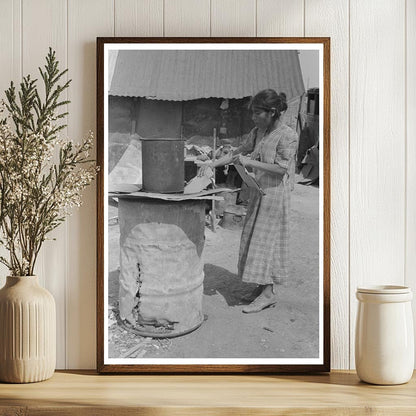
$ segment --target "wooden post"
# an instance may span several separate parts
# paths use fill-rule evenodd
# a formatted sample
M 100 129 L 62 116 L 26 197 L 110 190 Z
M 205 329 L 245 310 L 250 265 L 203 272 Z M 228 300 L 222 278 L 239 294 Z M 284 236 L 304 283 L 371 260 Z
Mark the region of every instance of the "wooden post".
M 215 204 L 215 200 L 212 200 L 211 213 L 211 223 L 212 231 L 216 233 L 216 221 Z M 216 157 L 215 155 L 216 151 L 216 128 L 214 128 L 213 131 L 213 152 L 212 159 L 213 163 L 215 163 Z M 216 183 L 216 170 L 214 166 L 213 171 L 213 175 L 214 187 Z

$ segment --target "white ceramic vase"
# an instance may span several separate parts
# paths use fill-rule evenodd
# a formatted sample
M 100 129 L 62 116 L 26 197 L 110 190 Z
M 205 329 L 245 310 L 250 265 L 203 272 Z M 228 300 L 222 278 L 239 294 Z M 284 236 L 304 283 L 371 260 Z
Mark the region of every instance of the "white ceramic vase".
M 8 276 L 5 285 L 0 291 L 0 381 L 12 383 L 25 383 L 36 382 L 48 379 L 53 375 L 56 363 L 56 314 L 54 298 L 47 290 L 39 286 L 37 276 L 24 276 L 20 277 Z
M 359 302 L 357 318 L 355 346 L 355 361 L 357 374 L 361 380 L 368 383 L 384 385 L 402 384 L 408 382 L 412 376 L 414 365 L 414 342 L 413 321 L 411 305 L 412 295 L 410 288 L 402 286 L 375 286 L 367 288 L 358 288 L 356 295 Z

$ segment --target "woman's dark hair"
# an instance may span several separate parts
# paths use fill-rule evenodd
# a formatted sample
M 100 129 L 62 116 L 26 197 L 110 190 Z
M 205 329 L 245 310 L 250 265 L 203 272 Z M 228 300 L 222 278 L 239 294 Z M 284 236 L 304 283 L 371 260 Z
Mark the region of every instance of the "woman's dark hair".
M 252 110 L 254 107 L 263 109 L 267 111 L 275 110 L 275 118 L 279 118 L 282 112 L 286 111 L 288 107 L 286 99 L 286 94 L 281 91 L 278 95 L 275 90 L 271 89 L 266 89 L 259 92 L 251 99 L 249 107 Z

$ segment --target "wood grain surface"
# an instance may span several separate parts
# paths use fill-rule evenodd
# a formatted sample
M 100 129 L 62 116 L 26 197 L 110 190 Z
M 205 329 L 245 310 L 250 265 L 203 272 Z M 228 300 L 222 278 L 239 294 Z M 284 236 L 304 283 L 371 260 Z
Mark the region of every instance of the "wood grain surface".
M 320 415 L 331 416 L 372 414 L 381 415 L 416 415 L 415 377 L 407 384 L 396 386 L 378 386 L 361 383 L 354 372 L 334 372 L 329 375 L 299 376 L 164 376 L 100 376 L 88 371 L 56 372 L 52 379 L 40 383 L 17 385 L 0 384 L 0 415 L 88 415 L 94 414 L 107 415 L 219 415 Z
M 94 327 L 94 322 L 96 308 L 95 301 L 96 284 L 94 280 L 96 265 L 95 255 L 96 251 L 96 228 L 95 224 L 96 204 L 96 182 L 94 182 L 83 192 L 83 204 L 82 209 L 74 210 L 72 216 L 67 219 L 68 233 L 67 239 L 68 249 L 66 257 L 66 267 L 69 277 L 66 283 L 66 367 L 73 368 L 86 368 L 95 358 L 94 346 L 96 342 Z M 72 81 L 68 96 L 71 102 L 68 106 L 68 135 L 75 143 L 79 143 L 87 136 L 89 131 L 95 131 L 96 107 L 96 66 L 94 33 L 101 33 L 113 36 L 114 9 L 112 0 L 70 0 L 68 4 L 68 57 L 69 77 Z M 83 253 L 83 257 L 74 255 L 74 246 L 79 253 Z M 81 51 L 83 59 L 78 59 Z M 92 157 L 97 158 L 92 149 Z
M 257 36 L 305 36 L 304 29 L 304 6 L 305 2 L 302 0 L 293 0 L 289 2 L 285 0 L 257 0 Z
M 21 79 L 22 73 L 21 23 L 21 0 L 4 0 L 1 2 L 0 25 L 0 100 L 6 99 L 5 90 L 10 87 L 10 82 L 18 83 Z M 0 264 L 0 288 L 4 285 L 8 271 L 5 265 Z M 7 252 L 4 247 L 0 247 L 0 256 L 6 256 Z
M 187 37 L 202 36 L 210 36 L 211 30 L 210 7 L 210 0 L 199 0 L 197 4 L 194 0 L 170 0 L 164 2 L 164 36 L 172 37 L 175 36 Z
M 416 160 L 416 89 L 416 6 L 416 0 L 406 2 L 406 14 L 407 18 L 406 23 L 407 38 L 406 39 L 406 106 L 406 191 L 407 198 L 406 203 L 406 240 L 405 273 L 405 284 L 415 289 L 416 281 L 416 219 Z M 412 304 L 414 319 L 416 323 L 416 297 L 414 297 Z
M 350 11 L 351 30 L 350 37 L 351 58 L 350 63 L 351 77 L 350 90 L 350 195 L 355 196 L 350 198 L 350 365 L 354 367 L 354 348 L 357 302 L 355 294 L 357 287 L 380 284 L 392 284 L 403 285 L 405 273 L 405 203 L 406 199 L 405 178 L 405 88 L 405 50 L 404 46 L 405 32 L 405 0 L 395 2 L 372 0 L 366 1 L 352 0 Z M 379 30 L 379 24 L 387 15 L 391 31 Z M 385 98 L 388 91 L 393 93 L 395 97 L 394 101 Z M 394 166 L 394 171 L 386 168 L 391 162 Z
M 66 0 L 42 0 L 35 2 L 28 0 L 22 0 L 22 27 L 21 31 L 22 63 L 22 72 L 23 76 L 30 74 L 32 79 L 37 78 L 39 90 L 42 97 L 44 89 L 38 69 L 40 67 L 44 68 L 46 55 L 50 46 L 56 53 L 56 57 L 59 62 L 59 68 L 62 72 L 67 66 L 67 17 Z M 45 242 L 42 246 L 35 269 L 35 273 L 39 278 L 40 284 L 51 292 L 55 299 L 57 316 L 57 357 L 57 367 L 66 367 L 66 294 L 68 247 L 68 223 L 64 224 L 47 235 L 49 239 L 56 239 L 52 244 L 50 240 Z M 63 138 L 67 137 L 68 131 L 66 127 L 60 133 Z M 59 97 L 63 100 L 67 99 L 67 90 Z M 38 24 L 43 19 L 47 20 L 49 24 Z M 67 74 L 62 77 L 62 82 L 67 81 Z M 67 106 L 63 106 L 60 111 L 67 111 Z M 54 160 L 58 161 L 58 155 L 54 155 Z
M 163 4 L 163 0 L 115 0 L 115 11 L 114 15 L 115 27 L 115 36 L 163 36 L 164 27 L 163 26 L 163 15 L 164 11 Z
M 0 96 L 11 80 L 20 81 L 22 73 L 36 71 L 49 45 L 57 49 L 62 64 L 69 64 L 69 77 L 75 80 L 69 91 L 69 97 L 87 112 L 71 110 L 68 133 L 76 135 L 89 125 L 94 111 L 94 96 L 87 82 L 95 68 L 88 67 L 84 75 L 84 62 L 91 62 L 92 45 L 99 36 L 330 36 L 332 73 L 331 97 L 332 219 L 331 282 L 332 368 L 354 367 L 353 351 L 356 302 L 354 293 L 357 284 L 372 284 L 398 281 L 416 288 L 416 244 L 416 121 L 416 59 L 416 4 L 415 0 L 350 1 L 346 0 L 224 0 L 125 0 L 87 1 L 82 7 L 72 0 L 0 0 Z M 95 314 L 91 313 L 96 299 L 91 290 L 95 283 L 95 272 L 90 269 L 94 247 L 85 248 L 93 233 L 95 219 L 90 217 L 89 199 L 79 212 L 83 222 L 90 218 L 89 226 L 63 229 L 56 242 L 47 242 L 48 248 L 39 265 L 39 272 L 48 289 L 53 291 L 59 304 L 58 368 L 95 368 Z M 0 267 L 0 285 L 4 284 L 7 271 Z M 86 268 L 80 276 L 75 275 L 85 262 Z M 81 95 L 79 91 L 85 87 L 86 92 Z
M 332 46 L 331 51 L 331 188 L 331 231 L 330 235 L 331 247 L 331 303 L 332 307 L 331 320 L 331 364 L 333 368 L 349 368 L 349 335 L 346 329 L 349 325 L 349 241 L 347 237 L 349 232 L 349 225 L 347 220 L 349 216 L 349 114 L 345 110 L 348 106 L 349 74 L 349 59 L 348 48 Z M 305 36 L 330 36 L 332 45 L 348 45 L 348 3 L 335 0 L 319 0 L 312 2 L 306 2 Z
M 256 0 L 211 0 L 211 36 L 216 37 L 233 36 L 231 37 L 242 36 L 256 36 Z

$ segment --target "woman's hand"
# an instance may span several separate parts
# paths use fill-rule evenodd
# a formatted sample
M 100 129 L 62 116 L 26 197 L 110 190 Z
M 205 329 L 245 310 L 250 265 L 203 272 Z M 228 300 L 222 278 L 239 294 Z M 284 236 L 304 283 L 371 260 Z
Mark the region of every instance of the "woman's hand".
M 252 167 L 252 163 L 251 165 L 252 159 L 246 156 L 244 156 L 240 154 L 238 160 L 238 162 L 246 168 L 248 167 Z
M 236 154 L 231 155 L 230 163 L 232 163 L 236 164 L 240 163 L 239 160 L 240 153 Z

